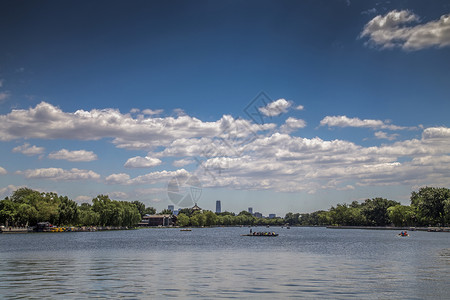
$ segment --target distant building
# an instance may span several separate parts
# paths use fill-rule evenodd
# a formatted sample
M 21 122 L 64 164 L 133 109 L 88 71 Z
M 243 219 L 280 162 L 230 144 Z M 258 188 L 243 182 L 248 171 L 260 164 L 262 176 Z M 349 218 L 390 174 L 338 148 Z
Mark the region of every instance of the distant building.
M 269 214 L 268 218 L 269 217 L 271 219 L 276 218 L 276 214 Z
M 263 217 L 262 213 L 258 212 L 256 212 L 252 215 L 258 218 L 262 218 Z
M 197 204 L 196 202 L 195 205 L 191 208 L 193 212 L 198 211 L 200 211 L 201 213 L 202 210 Z
M 218 200 L 216 202 L 216 213 L 221 213 L 221 202 L 222 201 Z
M 148 215 L 144 216 L 139 224 L 139 226 L 169 226 L 173 225 L 173 219 L 171 215 Z
M 253 209 L 254 208 L 250 207 L 249 206 L 248 211 L 250 214 L 253 214 Z
M 174 205 L 168 205 L 168 210 L 172 211 L 173 213 L 174 211 Z
M 174 210 L 173 213 L 173 215 L 178 216 L 179 210 Z

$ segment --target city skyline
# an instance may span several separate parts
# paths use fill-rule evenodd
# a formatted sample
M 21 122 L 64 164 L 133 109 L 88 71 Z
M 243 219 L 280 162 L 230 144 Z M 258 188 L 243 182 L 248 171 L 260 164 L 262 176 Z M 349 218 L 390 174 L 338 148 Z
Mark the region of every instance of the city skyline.
M 171 205 L 197 203 L 201 207 L 215 212 L 215 200 L 221 199 L 222 209 L 238 213 L 251 207 L 265 215 L 325 210 L 336 204 L 381 197 L 408 204 L 411 192 L 425 186 L 450 187 L 450 131 L 448 118 L 450 86 L 450 5 L 445 1 L 424 2 L 420 1 L 330 1 L 326 2 L 270 1 L 185 2 L 181 1 L 100 1 L 89 3 L 74 1 L 0 1 L 0 30 L 5 41 L 0 50 L 0 172 L 0 199 L 22 187 L 66 195 L 79 203 L 88 202 L 99 194 L 108 194 L 112 199 L 143 202 L 159 211 Z M 185 189 L 168 195 L 169 182 Z

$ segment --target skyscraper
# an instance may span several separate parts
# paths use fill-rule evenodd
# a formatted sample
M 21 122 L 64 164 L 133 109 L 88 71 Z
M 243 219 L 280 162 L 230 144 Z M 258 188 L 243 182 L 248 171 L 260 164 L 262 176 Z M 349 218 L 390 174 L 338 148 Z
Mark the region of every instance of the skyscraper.
M 168 210 L 172 210 L 170 211 L 174 212 L 174 205 L 168 205 Z
M 253 214 L 253 209 L 254 208 L 250 207 L 249 206 L 248 211 L 250 214 Z
M 216 202 L 216 213 L 221 213 L 221 202 L 222 201 L 218 200 Z

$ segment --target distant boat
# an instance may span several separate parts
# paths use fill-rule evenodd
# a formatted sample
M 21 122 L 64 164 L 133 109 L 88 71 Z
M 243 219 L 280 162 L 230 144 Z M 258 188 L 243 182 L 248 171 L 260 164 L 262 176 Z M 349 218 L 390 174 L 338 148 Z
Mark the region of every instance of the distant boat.
M 190 229 L 180 229 L 180 231 L 193 231 Z
M 264 237 L 275 237 L 279 235 L 276 233 L 260 232 L 256 232 L 252 234 L 243 234 L 240 236 L 247 236 Z

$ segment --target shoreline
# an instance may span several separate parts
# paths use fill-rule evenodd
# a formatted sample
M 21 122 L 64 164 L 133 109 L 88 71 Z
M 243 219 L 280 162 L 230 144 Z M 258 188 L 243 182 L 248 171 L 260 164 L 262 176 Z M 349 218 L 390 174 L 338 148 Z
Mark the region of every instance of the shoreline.
M 450 227 L 409 227 L 407 226 L 403 227 L 381 226 L 326 226 L 327 229 L 353 229 L 374 230 L 398 230 L 417 231 L 438 232 L 450 232 Z

